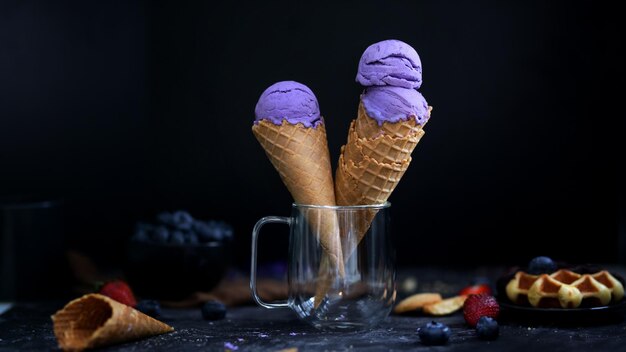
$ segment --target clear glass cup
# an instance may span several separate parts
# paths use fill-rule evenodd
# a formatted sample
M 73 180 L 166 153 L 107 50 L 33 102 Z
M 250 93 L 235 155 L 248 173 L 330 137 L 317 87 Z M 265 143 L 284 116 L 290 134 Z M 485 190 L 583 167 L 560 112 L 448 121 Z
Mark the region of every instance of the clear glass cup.
M 292 308 L 300 318 L 318 328 L 342 329 L 349 328 L 367 328 L 379 323 L 389 315 L 396 298 L 395 265 L 395 253 L 391 239 L 389 216 L 390 203 L 356 206 L 322 206 L 293 204 L 291 217 L 268 216 L 261 219 L 255 225 L 252 235 L 252 252 L 250 285 L 253 297 L 260 306 L 267 308 Z M 257 243 L 261 227 L 268 223 L 283 223 L 290 227 L 288 258 L 288 300 L 284 302 L 265 302 L 257 295 L 256 284 Z M 324 236 L 340 236 L 343 260 L 339 263 L 332 263 L 328 252 L 322 245 Z M 328 222 L 336 224 L 335 228 L 326 226 Z

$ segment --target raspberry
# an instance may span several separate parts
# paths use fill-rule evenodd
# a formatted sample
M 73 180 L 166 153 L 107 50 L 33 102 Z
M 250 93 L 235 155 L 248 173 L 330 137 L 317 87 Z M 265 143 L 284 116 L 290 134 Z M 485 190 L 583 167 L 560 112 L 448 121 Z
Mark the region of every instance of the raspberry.
M 106 283 L 100 288 L 99 293 L 117 301 L 132 307 L 136 306 L 137 302 L 131 289 L 127 283 L 121 280 L 117 280 L 113 281 L 110 281 Z
M 491 294 L 491 289 L 489 285 L 485 284 L 475 284 L 477 285 L 468 286 L 462 289 L 459 293 L 459 295 L 481 294 Z
M 469 295 L 464 304 L 463 311 L 464 317 L 466 321 L 471 327 L 475 327 L 479 319 L 484 316 L 490 317 L 495 319 L 498 317 L 500 309 L 499 305 L 494 297 L 489 295 L 481 294 L 479 295 Z

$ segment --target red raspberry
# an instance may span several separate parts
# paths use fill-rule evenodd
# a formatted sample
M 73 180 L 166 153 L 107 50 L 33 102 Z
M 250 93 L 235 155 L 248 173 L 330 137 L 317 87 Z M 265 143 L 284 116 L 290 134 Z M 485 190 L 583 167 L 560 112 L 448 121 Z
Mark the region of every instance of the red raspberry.
M 486 294 L 490 295 L 492 293 L 491 290 L 490 286 L 486 284 L 478 284 L 474 285 L 468 286 L 462 289 L 459 293 L 459 295 L 481 294 Z
M 494 297 L 490 295 L 480 294 L 470 294 L 464 304 L 463 311 L 464 317 L 466 321 L 471 327 L 475 327 L 479 319 L 484 316 L 490 317 L 494 319 L 498 317 L 500 309 L 499 305 Z
M 99 293 L 103 295 L 107 296 L 119 302 L 127 305 L 132 307 L 136 306 L 137 302 L 132 291 L 126 282 L 119 280 L 111 281 L 106 283 L 100 288 Z

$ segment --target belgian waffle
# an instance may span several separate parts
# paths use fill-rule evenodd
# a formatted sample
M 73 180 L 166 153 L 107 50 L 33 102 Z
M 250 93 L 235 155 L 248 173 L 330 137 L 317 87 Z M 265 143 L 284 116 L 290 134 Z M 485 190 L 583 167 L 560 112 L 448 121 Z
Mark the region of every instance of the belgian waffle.
M 624 285 L 607 271 L 602 271 L 592 274 L 581 274 L 568 270 L 562 269 L 550 274 L 532 275 L 519 270 L 506 286 L 507 297 L 513 302 L 520 305 L 528 305 L 540 308 L 569 308 L 603 306 L 612 302 L 619 302 L 624 296 Z

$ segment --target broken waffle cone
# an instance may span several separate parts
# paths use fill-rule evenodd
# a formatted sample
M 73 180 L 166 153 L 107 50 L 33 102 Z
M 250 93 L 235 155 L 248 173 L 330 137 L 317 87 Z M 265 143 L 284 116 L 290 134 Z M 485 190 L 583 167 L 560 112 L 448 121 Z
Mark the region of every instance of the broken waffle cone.
M 280 126 L 264 120 L 252 126 L 252 131 L 264 150 L 297 204 L 332 206 L 336 205 L 333 181 L 325 127 L 323 123 L 315 127 L 308 128 L 301 124 L 291 124 L 284 120 Z M 325 252 L 330 258 L 330 263 L 338 272 L 340 276 L 344 276 L 344 270 L 338 223 L 336 213 L 331 210 L 319 208 L 311 208 L 304 214 L 307 218 L 312 232 L 320 235 L 320 242 Z
M 168 325 L 146 315 L 131 307 L 99 294 L 88 294 L 70 302 L 62 309 L 52 316 L 54 333 L 57 339 L 60 348 L 64 350 L 78 351 L 90 348 L 100 347 L 117 343 L 144 338 L 173 331 L 174 329 Z

